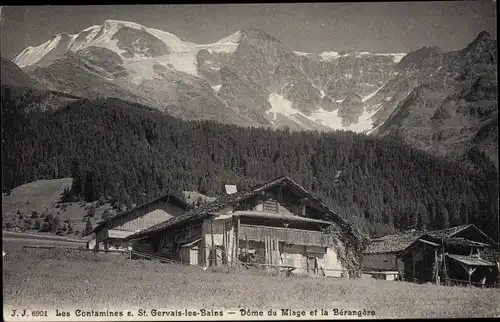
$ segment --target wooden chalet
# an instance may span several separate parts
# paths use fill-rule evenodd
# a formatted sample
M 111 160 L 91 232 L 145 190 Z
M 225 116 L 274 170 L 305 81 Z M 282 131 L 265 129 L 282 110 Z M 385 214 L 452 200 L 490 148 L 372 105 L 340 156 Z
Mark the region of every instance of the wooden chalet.
M 428 232 L 418 238 L 396 256 L 404 263 L 404 279 L 413 281 L 451 284 L 462 283 L 480 285 L 494 285 L 498 277 L 498 269 L 493 249 L 494 241 L 485 234 L 474 225 L 464 225 L 436 231 Z
M 192 208 L 188 203 L 172 194 L 168 194 L 159 198 L 130 210 L 111 217 L 98 223 L 91 232 L 95 235 L 95 239 L 89 242 L 89 248 L 96 249 L 113 250 L 126 249 L 129 243 L 125 238 L 137 232 L 151 227 L 157 224 L 184 213 L 188 210 Z
M 294 270 L 294 273 L 306 273 L 327 276 L 341 276 L 343 271 L 354 268 L 356 261 L 349 255 L 355 253 L 355 244 L 360 242 L 360 237 L 351 226 L 295 182 L 287 177 L 281 177 L 268 183 L 254 187 L 249 190 L 224 195 L 214 201 L 127 237 L 131 241 L 133 249 L 140 252 L 148 252 L 192 265 L 209 266 L 236 264 L 240 265 L 273 266 Z M 333 230 L 336 234 L 325 233 Z M 337 238 L 332 235 L 345 236 Z
M 16 223 L 12 225 L 9 229 L 10 231 L 19 232 L 24 232 L 27 230 L 23 227 L 25 226 L 21 223 Z
M 371 239 L 369 244 L 363 253 L 362 267 L 363 271 L 381 272 L 386 271 L 393 271 L 397 272 L 403 269 L 403 264 L 402 260 L 397 258 L 397 255 L 417 239 L 425 233 L 414 230 L 388 235 L 378 238 Z

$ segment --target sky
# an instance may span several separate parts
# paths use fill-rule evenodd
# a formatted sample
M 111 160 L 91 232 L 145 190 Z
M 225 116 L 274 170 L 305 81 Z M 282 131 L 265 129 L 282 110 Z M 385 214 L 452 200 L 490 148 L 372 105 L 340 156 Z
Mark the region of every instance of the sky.
M 437 46 L 446 51 L 462 49 L 485 29 L 496 38 L 496 2 L 492 0 L 476 0 L 474 1 L 368 2 L 249 4 L 146 5 L 80 6 L 8 6 L 0 9 L 0 38 L 1 56 L 11 59 L 28 46 L 36 46 L 48 40 L 55 33 L 77 33 L 89 26 L 102 24 L 106 19 L 132 21 L 150 27 L 174 33 L 181 39 L 199 44 L 215 42 L 241 29 L 259 28 L 278 38 L 289 50 L 312 52 L 355 50 L 386 53 L 409 52 L 425 46 Z

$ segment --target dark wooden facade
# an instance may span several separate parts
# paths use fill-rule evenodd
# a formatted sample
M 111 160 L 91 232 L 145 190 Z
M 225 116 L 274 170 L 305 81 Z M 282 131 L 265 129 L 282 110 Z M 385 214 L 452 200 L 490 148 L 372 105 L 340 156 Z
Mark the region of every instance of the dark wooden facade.
M 399 254 L 398 258 L 402 260 L 404 264 L 404 279 L 409 281 L 426 282 L 430 282 L 438 284 L 473 284 L 486 286 L 495 284 L 498 276 L 498 268 L 496 267 L 495 260 L 486 255 L 491 254 L 492 246 L 481 241 L 489 241 L 481 235 L 471 231 L 466 234 L 469 238 L 480 237 L 480 241 L 471 240 L 461 237 L 439 237 L 427 235 L 421 237 Z

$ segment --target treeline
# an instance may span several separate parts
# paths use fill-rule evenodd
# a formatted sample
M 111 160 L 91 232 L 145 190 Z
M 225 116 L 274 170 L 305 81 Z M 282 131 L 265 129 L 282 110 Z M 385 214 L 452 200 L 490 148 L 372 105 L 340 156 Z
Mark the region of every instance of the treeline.
M 103 197 L 113 197 L 126 204 L 147 202 L 169 191 L 182 197 L 182 190 L 194 190 L 210 196 L 224 194 L 224 184 L 237 184 L 238 191 L 286 174 L 336 210 L 348 220 L 361 226 L 372 234 L 381 234 L 397 229 L 420 228 L 434 229 L 469 223 L 476 224 L 491 236 L 498 239 L 498 177 L 497 170 L 489 165 L 480 166 L 478 171 L 467 170 L 457 163 L 434 157 L 395 141 L 342 131 L 332 133 L 275 131 L 261 128 L 244 128 L 212 122 L 186 122 L 142 106 L 114 99 L 78 100 L 56 110 L 25 110 L 10 96 L 5 94 L 2 98 L 3 179 L 1 188 L 5 191 L 24 183 L 41 179 L 74 177 L 73 192 L 90 201 Z M 476 150 L 474 157 L 481 160 L 480 152 Z

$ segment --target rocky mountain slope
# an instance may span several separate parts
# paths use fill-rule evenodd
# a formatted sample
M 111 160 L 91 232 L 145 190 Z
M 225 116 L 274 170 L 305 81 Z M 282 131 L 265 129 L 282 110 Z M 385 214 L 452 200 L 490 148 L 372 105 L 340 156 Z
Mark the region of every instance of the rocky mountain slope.
M 364 52 L 326 52 L 318 54 L 295 52 L 288 49 L 276 38 L 258 29 L 241 30 L 212 44 L 196 44 L 184 41 L 170 33 L 126 21 L 106 20 L 103 25 L 90 27 L 75 35 L 58 34 L 39 46 L 26 48 L 13 61 L 48 88 L 84 97 L 113 96 L 153 106 L 174 116 L 186 119 L 208 119 L 248 126 L 268 126 L 272 128 L 287 126 L 292 129 L 312 129 L 319 130 L 346 129 L 360 132 L 371 128 L 371 116 L 374 112 L 362 101 L 394 76 L 392 69 L 404 54 L 379 54 Z M 353 95 L 362 97 L 355 105 L 351 101 Z
M 407 55 L 398 65 L 399 75 L 382 89 L 380 96 L 394 95 L 377 113 L 389 114 L 389 118 L 373 131 L 379 135 L 390 135 L 397 136 L 414 146 L 438 155 L 450 155 L 465 158 L 472 147 L 489 156 L 498 169 L 498 116 L 497 93 L 496 42 L 489 33 L 483 32 L 467 47 L 459 51 L 444 53 L 437 48 L 425 48 Z

